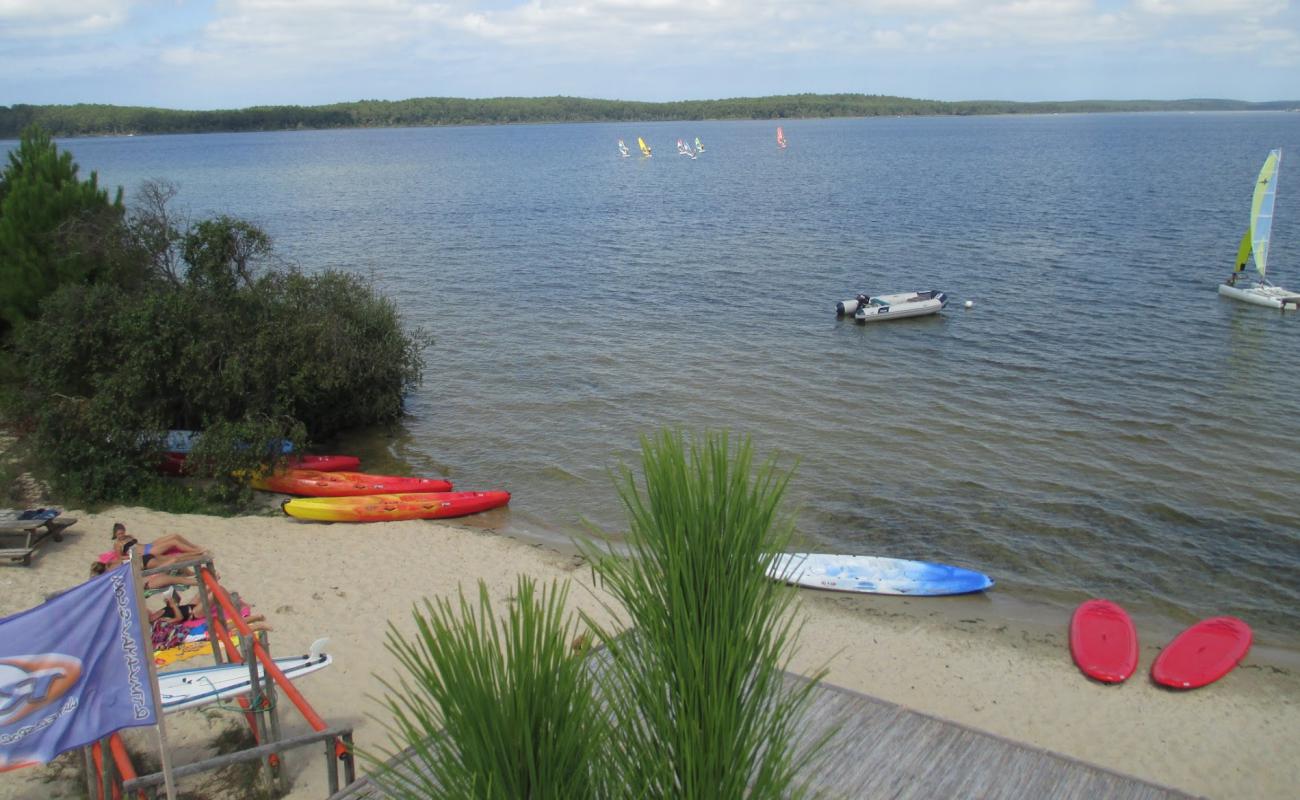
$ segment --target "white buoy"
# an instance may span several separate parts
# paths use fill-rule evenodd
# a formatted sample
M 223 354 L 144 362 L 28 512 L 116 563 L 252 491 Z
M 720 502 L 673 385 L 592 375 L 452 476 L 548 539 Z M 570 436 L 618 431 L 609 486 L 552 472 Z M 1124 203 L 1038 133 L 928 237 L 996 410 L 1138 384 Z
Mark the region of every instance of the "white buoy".
M 972 300 L 968 300 L 964 302 L 964 307 L 968 309 L 973 308 L 974 304 Z

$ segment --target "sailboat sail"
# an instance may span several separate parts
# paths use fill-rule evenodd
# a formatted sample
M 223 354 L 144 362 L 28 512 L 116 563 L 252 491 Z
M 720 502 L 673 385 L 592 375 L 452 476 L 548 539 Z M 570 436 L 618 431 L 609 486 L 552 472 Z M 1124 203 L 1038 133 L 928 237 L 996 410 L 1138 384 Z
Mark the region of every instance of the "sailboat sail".
M 1219 294 L 1244 302 L 1283 310 L 1300 309 L 1300 293 L 1273 284 L 1266 278 L 1278 179 L 1280 174 L 1281 149 L 1274 149 L 1269 154 L 1259 174 L 1252 199 L 1250 223 L 1240 242 L 1234 269 L 1227 281 L 1219 286 Z M 1242 286 L 1240 280 L 1252 253 L 1259 278 Z
M 1235 268 L 1237 272 L 1243 271 L 1251 252 L 1253 252 L 1256 269 L 1262 277 L 1266 275 L 1268 255 L 1277 185 L 1281 159 L 1281 149 L 1274 149 L 1270 153 L 1259 174 L 1253 196 L 1250 225 L 1240 244 Z
M 787 142 L 784 136 L 783 130 L 781 126 L 778 126 L 776 135 L 777 139 L 777 143 L 780 148 L 784 148 L 787 146 Z
M 696 152 L 703 152 L 704 148 L 698 136 L 696 136 L 694 142 Z
M 645 157 L 649 157 L 652 155 L 650 147 L 645 143 L 642 137 L 638 137 L 637 141 L 641 152 Z
M 618 149 L 622 157 L 628 157 L 630 152 L 621 138 L 618 142 Z

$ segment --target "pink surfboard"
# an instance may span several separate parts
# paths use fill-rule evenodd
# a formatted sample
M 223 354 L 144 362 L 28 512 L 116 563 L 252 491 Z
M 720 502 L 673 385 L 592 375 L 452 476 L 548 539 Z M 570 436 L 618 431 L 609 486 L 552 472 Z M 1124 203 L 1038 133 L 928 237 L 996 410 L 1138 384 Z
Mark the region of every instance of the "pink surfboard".
M 1156 683 L 1176 689 L 1194 689 L 1210 684 L 1227 674 L 1244 658 L 1252 642 L 1252 631 L 1245 622 L 1235 617 L 1224 616 L 1202 620 L 1178 635 L 1160 654 L 1152 665 L 1151 676 Z
M 1136 669 L 1139 655 L 1138 637 L 1134 624 L 1123 608 L 1108 600 L 1092 599 L 1080 604 L 1073 614 L 1070 626 L 1070 649 L 1075 663 L 1087 677 L 1106 683 L 1120 683 L 1130 677 Z

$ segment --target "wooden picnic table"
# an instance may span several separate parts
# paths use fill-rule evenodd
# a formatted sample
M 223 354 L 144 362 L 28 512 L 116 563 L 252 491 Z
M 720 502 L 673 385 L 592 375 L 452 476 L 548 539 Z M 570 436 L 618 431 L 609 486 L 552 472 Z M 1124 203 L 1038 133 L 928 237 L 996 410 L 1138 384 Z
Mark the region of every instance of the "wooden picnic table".
M 31 557 L 46 538 L 53 538 L 55 542 L 62 541 L 64 530 L 77 522 L 77 518 L 64 516 L 56 512 L 54 516 L 37 516 L 23 519 L 24 512 L 12 511 L 0 511 L 0 537 L 13 536 L 23 536 L 23 546 L 0 547 L 0 560 L 16 561 L 27 567 L 31 564 Z

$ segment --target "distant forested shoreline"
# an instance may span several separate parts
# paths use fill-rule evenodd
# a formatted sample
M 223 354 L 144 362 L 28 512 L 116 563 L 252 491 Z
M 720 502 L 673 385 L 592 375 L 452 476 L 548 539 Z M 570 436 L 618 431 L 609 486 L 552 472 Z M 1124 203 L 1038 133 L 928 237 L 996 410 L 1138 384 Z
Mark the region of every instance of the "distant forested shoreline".
M 421 98 L 393 101 L 368 100 L 317 106 L 264 106 L 227 110 L 182 110 L 97 104 L 0 106 L 0 138 L 18 138 L 28 125 L 35 123 L 54 136 L 80 136 L 259 131 L 372 127 L 406 127 L 463 125 L 578 122 L 635 122 L 697 120 L 778 120 L 840 117 L 1028 114 L 1157 111 L 1215 111 L 1290 110 L 1300 108 L 1300 101 L 1251 102 L 1216 99 L 1196 99 L 1165 101 L 1119 101 L 1103 100 L 1024 102 L 981 100 L 948 102 L 862 94 L 803 94 L 764 97 L 664 102 L 641 102 L 563 97 L 465 99 L 461 98 Z

